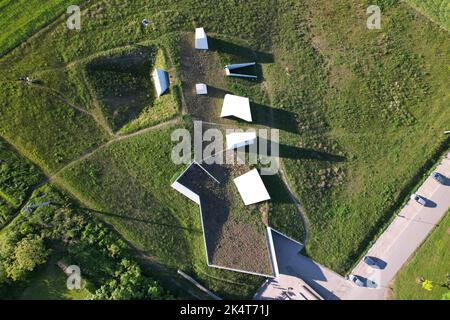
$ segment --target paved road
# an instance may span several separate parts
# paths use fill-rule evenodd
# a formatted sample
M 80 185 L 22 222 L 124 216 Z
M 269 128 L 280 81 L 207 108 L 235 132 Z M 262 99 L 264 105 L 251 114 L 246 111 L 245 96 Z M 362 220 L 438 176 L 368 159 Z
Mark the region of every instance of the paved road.
M 351 273 L 373 280 L 379 284 L 379 289 L 368 289 L 358 287 L 338 274 L 303 256 L 299 255 L 300 245 L 274 232 L 273 238 L 281 275 L 288 275 L 270 281 L 263 286 L 254 298 L 261 299 L 278 299 L 283 295 L 280 295 L 280 289 L 291 287 L 290 291 L 301 291 L 300 287 L 296 286 L 295 282 L 291 277 L 301 278 L 325 299 L 355 299 L 374 300 L 385 299 L 390 291 L 389 287 L 395 275 L 443 217 L 450 207 L 450 179 L 448 185 L 442 185 L 429 177 L 418 190 L 417 193 L 428 199 L 428 206 L 424 207 L 413 201 L 408 202 L 391 224 L 369 250 L 367 254 L 382 260 L 386 265 L 383 270 L 376 272 L 361 261 Z M 435 170 L 450 178 L 450 152 Z

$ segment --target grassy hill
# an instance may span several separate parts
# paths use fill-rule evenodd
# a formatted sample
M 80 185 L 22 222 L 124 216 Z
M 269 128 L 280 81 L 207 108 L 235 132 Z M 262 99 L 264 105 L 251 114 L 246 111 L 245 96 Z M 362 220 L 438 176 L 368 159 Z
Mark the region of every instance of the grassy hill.
M 50 23 L 59 16 L 66 11 L 67 7 L 73 3 L 67 0 L 49 0 L 45 1 L 33 0 L 0 0 L 0 9 L 2 12 L 2 18 L 0 21 L 0 27 L 2 31 L 0 38 L 0 57 L 12 49 L 40 29 Z

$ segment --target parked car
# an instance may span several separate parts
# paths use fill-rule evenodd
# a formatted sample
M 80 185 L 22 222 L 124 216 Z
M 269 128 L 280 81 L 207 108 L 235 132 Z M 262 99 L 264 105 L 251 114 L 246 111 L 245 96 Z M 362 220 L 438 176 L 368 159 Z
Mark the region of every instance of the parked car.
M 378 287 L 378 286 L 375 282 L 371 280 L 360 276 L 354 275 L 350 275 L 349 278 L 349 280 L 355 284 L 360 287 L 373 288 L 373 289 Z
M 426 206 L 426 200 L 422 197 L 421 196 L 416 194 L 412 194 L 411 197 L 411 199 L 415 201 L 423 206 Z
M 365 256 L 363 260 L 366 264 L 375 269 L 384 269 L 386 266 L 386 262 L 383 261 L 383 260 L 373 257 L 369 256 Z
M 446 177 L 441 174 L 437 172 L 433 172 L 431 175 L 431 177 L 441 184 L 446 184 L 446 179 L 447 181 Z

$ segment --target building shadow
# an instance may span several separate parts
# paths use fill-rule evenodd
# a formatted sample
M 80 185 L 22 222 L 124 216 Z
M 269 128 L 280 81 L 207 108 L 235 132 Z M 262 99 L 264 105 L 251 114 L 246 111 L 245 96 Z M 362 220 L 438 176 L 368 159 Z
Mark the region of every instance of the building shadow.
M 208 263 L 212 263 L 215 254 L 220 242 L 223 232 L 223 227 L 228 220 L 231 208 L 231 204 L 227 198 L 226 189 L 223 185 L 216 182 L 208 173 L 204 171 L 204 163 L 201 167 L 196 164 L 194 164 L 176 181 L 200 197 L 202 221 L 205 242 L 207 250 L 208 259 Z M 214 173 L 218 176 L 213 178 L 227 179 L 221 175 L 225 175 L 228 173 L 222 171 L 218 165 L 213 165 L 206 167 L 209 169 L 215 169 Z
M 267 145 L 267 155 L 276 156 L 275 151 L 278 147 L 279 157 L 283 158 L 299 160 L 313 160 L 331 162 L 343 162 L 347 160 L 346 157 L 312 149 L 299 147 L 291 146 L 285 144 L 281 144 L 273 141 L 258 137 L 258 153 L 261 154 L 260 147 L 262 145 Z M 252 148 L 247 147 L 249 152 L 253 152 Z
M 249 60 L 247 62 L 268 63 L 273 63 L 274 59 L 273 54 L 252 49 L 252 48 L 241 45 L 222 39 L 215 37 L 209 36 L 208 38 L 209 50 L 220 52 L 244 58 Z M 235 63 L 240 63 L 239 61 Z
M 297 253 L 301 250 L 302 246 L 279 233 L 273 231 L 272 236 L 274 245 L 274 249 L 276 253 L 279 270 L 281 274 L 292 276 L 299 278 L 306 282 L 311 287 L 325 299 L 330 300 L 340 300 L 337 296 L 322 285 L 320 282 L 326 282 L 327 278 L 319 265 L 312 260 Z
M 296 114 L 292 112 L 281 109 L 271 107 L 257 103 L 251 102 L 251 109 L 253 121 L 254 123 L 268 127 L 277 129 L 293 133 L 299 133 L 299 125 L 296 119 Z
M 208 95 L 209 96 L 214 98 L 223 99 L 226 94 L 232 94 L 231 92 L 225 89 L 219 88 L 213 86 L 207 85 Z

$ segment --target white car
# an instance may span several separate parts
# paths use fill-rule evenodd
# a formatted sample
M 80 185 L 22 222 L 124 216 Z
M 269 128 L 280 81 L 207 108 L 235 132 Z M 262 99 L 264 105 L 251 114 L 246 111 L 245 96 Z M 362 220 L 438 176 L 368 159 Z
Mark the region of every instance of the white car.
M 416 194 L 412 194 L 411 196 L 411 200 L 413 200 L 420 204 L 420 205 L 425 206 L 426 206 L 426 200 L 422 197 L 421 196 Z

